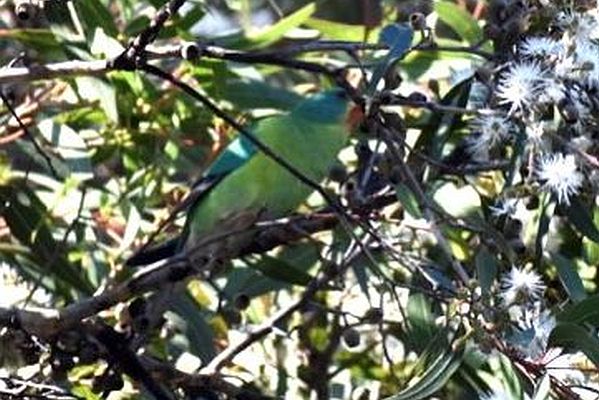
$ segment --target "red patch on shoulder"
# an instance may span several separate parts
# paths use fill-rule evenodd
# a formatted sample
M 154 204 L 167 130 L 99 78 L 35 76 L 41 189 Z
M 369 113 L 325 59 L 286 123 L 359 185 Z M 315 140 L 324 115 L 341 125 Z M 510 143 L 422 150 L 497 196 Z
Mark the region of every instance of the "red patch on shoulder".
M 358 105 L 354 105 L 349 111 L 347 114 L 346 121 L 345 121 L 349 128 L 352 130 L 356 127 L 361 123 L 365 116 L 362 107 Z

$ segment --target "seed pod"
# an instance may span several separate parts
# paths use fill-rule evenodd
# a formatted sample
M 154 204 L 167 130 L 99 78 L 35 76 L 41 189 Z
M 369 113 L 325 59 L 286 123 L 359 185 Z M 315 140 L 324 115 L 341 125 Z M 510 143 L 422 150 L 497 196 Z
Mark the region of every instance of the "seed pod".
M 340 163 L 336 163 L 330 167 L 328 175 L 330 180 L 334 182 L 339 182 L 337 183 L 343 182 L 346 180 L 348 175 L 346 167 L 342 164 Z
M 250 300 L 249 296 L 244 293 L 241 293 L 235 297 L 234 304 L 236 309 L 240 311 L 242 311 L 248 308 L 250 304 Z
M 22 21 L 26 21 L 30 19 L 35 15 L 36 9 L 35 5 L 32 4 L 31 0 L 17 0 L 14 4 L 16 16 Z
M 507 239 L 514 239 L 519 238 L 522 231 L 523 225 L 522 221 L 518 220 L 520 219 L 509 218 L 504 228 L 504 234 Z
M 347 346 L 347 347 L 352 348 L 359 346 L 361 342 L 361 338 L 360 334 L 357 330 L 353 328 L 348 328 L 343 334 L 343 340 Z
M 412 102 L 421 102 L 423 103 L 427 101 L 427 96 L 420 92 L 413 92 L 408 95 L 408 100 Z
M 383 312 L 381 308 L 375 307 L 373 307 L 368 310 L 364 316 L 364 320 L 370 323 L 375 324 L 379 323 L 382 321 L 383 317 Z
M 426 29 L 426 18 L 424 14 L 420 12 L 415 12 L 410 15 L 410 23 L 413 30 L 417 31 L 421 31 L 425 29 Z
M 192 42 L 184 43 L 181 47 L 181 55 L 183 59 L 190 61 L 195 60 L 200 57 L 201 53 L 200 48 L 197 44 Z

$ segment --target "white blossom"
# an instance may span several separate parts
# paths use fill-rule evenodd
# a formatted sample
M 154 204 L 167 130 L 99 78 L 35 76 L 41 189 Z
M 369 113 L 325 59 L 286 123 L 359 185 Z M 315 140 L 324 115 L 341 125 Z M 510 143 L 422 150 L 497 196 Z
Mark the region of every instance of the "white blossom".
M 468 141 L 468 145 L 475 158 L 484 159 L 488 157 L 488 150 L 495 147 L 503 142 L 509 135 L 513 129 L 513 125 L 504 115 L 488 114 L 483 113 L 473 120 L 472 125 L 473 131 L 479 135 L 474 136 Z
M 545 80 L 539 99 L 539 103 L 552 103 L 556 104 L 565 98 L 565 89 L 562 83 L 558 80 L 553 78 Z
M 534 271 L 529 271 L 512 267 L 509 273 L 505 274 L 501 281 L 502 290 L 501 291 L 501 297 L 506 305 L 510 305 L 523 302 L 529 302 L 540 298 L 545 289 L 545 285 L 542 280 L 539 274 Z
M 599 46 L 592 42 L 588 41 L 582 41 L 576 45 L 575 53 L 577 70 L 576 71 L 580 77 L 596 81 L 599 80 Z
M 505 73 L 498 86 L 497 90 L 497 94 L 500 100 L 500 104 L 511 104 L 510 114 L 519 109 L 530 106 L 538 95 L 543 86 L 545 79 L 545 72 L 538 62 L 523 62 L 514 65 Z
M 545 155 L 541 160 L 537 175 L 539 180 L 545 189 L 550 191 L 556 195 L 559 203 L 563 203 L 569 205 L 571 196 L 577 194 L 583 182 L 583 174 L 578 171 L 574 155 L 569 154 L 565 156 L 561 153 Z
M 554 56 L 558 57 L 562 55 L 564 51 L 564 47 L 563 44 L 555 40 L 545 37 L 530 37 L 523 42 L 520 47 L 520 51 L 522 55 L 529 56 L 535 56 L 539 57 Z

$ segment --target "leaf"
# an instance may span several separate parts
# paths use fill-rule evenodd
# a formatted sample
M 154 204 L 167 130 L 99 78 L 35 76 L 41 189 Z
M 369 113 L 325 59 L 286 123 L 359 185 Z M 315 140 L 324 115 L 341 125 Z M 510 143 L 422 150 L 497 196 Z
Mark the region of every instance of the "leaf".
M 195 300 L 187 292 L 184 294 L 179 293 L 170 295 L 168 300 L 172 310 L 178 314 L 183 319 L 185 326 L 183 327 L 186 336 L 189 340 L 189 348 L 191 353 L 199 357 L 203 363 L 209 362 L 216 354 L 214 346 L 214 335 L 212 329 L 208 323 Z
M 50 276 L 56 279 L 61 283 L 67 283 L 68 287 L 89 295 L 93 292 L 94 288 L 84 276 L 81 270 L 67 260 L 62 252 L 64 251 L 54 238 L 50 230 L 48 210 L 35 193 L 31 190 L 21 181 L 13 181 L 9 186 L 0 186 L 0 202 L 3 206 L 0 210 L 0 214 L 8 225 L 11 235 L 24 245 L 31 249 L 31 255 L 36 276 Z M 60 293 L 67 298 L 71 297 L 68 292 Z
M 486 247 L 481 247 L 475 258 L 475 262 L 479 283 L 481 287 L 483 293 L 488 293 L 497 275 L 498 269 L 498 263 L 496 257 L 491 254 Z
M 405 184 L 400 183 L 395 186 L 395 190 L 396 196 L 399 201 L 403 207 L 413 218 L 417 219 L 422 218 L 422 213 L 419 206 L 418 201 L 413 193 Z
M 437 340 L 431 342 L 432 351 L 423 353 L 418 362 L 427 364 L 417 382 L 394 396 L 388 397 L 384 400 L 416 400 L 428 398 L 443 387 L 461 365 L 463 352 L 456 352 L 452 350 L 451 345 L 447 344 L 444 340 Z
M 429 121 L 423 129 L 423 133 L 419 137 L 415 147 L 423 151 L 431 157 L 437 160 L 441 158 L 443 149 L 450 135 L 454 130 L 455 126 L 461 121 L 461 116 L 454 113 L 433 113 Z M 444 106 L 464 107 L 468 100 L 472 83 L 472 79 L 468 78 L 453 86 L 441 100 L 440 104 Z M 417 157 L 413 154 L 410 158 Z
M 94 55 L 102 57 L 100 58 L 109 59 L 114 58 L 121 54 L 125 49 L 117 40 L 112 37 L 108 36 L 102 28 L 97 28 L 94 32 L 92 42 L 90 48 L 90 52 Z
M 413 343 L 416 349 L 424 349 L 429 343 L 430 339 L 434 337 L 438 332 L 438 328 L 436 326 L 434 321 L 435 317 L 432 312 L 430 303 L 427 297 L 421 293 L 411 293 L 408 299 L 407 308 L 407 321 L 409 334 L 407 339 Z
M 535 239 L 535 255 L 534 262 L 535 268 L 540 267 L 542 260 L 544 247 L 543 240 L 548 231 L 551 220 L 551 216 L 553 215 L 554 207 L 552 203 L 547 202 L 547 196 L 543 196 L 541 200 L 542 205 L 538 211 L 538 219 L 539 217 L 537 233 Z
M 579 324 L 588 323 L 595 327 L 599 327 L 599 295 L 595 295 L 581 300 L 577 303 L 566 306 L 556 317 L 558 321 L 565 322 L 575 323 Z
M 202 3 L 194 6 L 190 9 L 180 18 L 176 20 L 175 24 L 178 29 L 182 31 L 188 31 L 206 15 L 206 5 Z
M 99 78 L 89 77 L 79 77 L 75 79 L 77 85 L 77 89 L 80 96 L 92 101 L 99 101 L 100 105 L 108 118 L 115 123 L 119 123 L 119 116 L 116 99 L 116 90 L 114 86 Z
M 49 119 L 39 122 L 38 129 L 47 141 L 51 143 L 66 163 L 72 176 L 81 181 L 93 178 L 93 169 L 91 161 L 91 156 L 86 144 L 76 132 L 67 125 L 60 125 Z
M 224 44 L 228 46 L 247 49 L 250 48 L 252 49 L 265 47 L 278 41 L 290 30 L 299 26 L 307 21 L 316 10 L 316 6 L 313 2 L 306 5 L 298 10 L 275 23 L 267 27 L 256 32 L 249 33 L 244 38 L 239 35 L 235 35 L 223 38 Z
M 479 42 L 483 39 L 483 33 L 476 20 L 465 10 L 454 3 L 447 1 L 436 1 L 434 7 L 436 12 L 441 20 L 452 28 L 459 36 L 470 44 L 475 44 Z
M 312 279 L 310 275 L 287 262 L 280 259 L 265 255 L 260 258 L 258 262 L 248 264 L 250 267 L 260 271 L 265 275 L 273 279 L 288 283 L 302 286 L 306 286 Z
M 589 206 L 585 205 L 577 196 L 571 199 L 570 205 L 562 208 L 569 222 L 576 227 L 576 229 L 586 237 L 599 244 L 599 230 L 593 219 L 592 215 L 588 210 Z
M 84 1 L 77 1 L 73 2 L 78 15 L 85 28 L 87 37 L 91 37 L 98 27 L 102 29 L 108 35 L 113 38 L 117 36 L 119 32 L 115 22 L 115 18 L 110 13 L 108 9 L 98 0 L 88 0 Z
M 37 50 L 42 50 L 46 52 L 49 50 L 60 50 L 61 46 L 54 35 L 50 30 L 44 29 L 27 28 L 25 29 L 0 29 L 0 39 L 12 39 L 20 41 L 23 44 L 34 47 Z
M 308 27 L 314 29 L 321 33 L 327 39 L 352 41 L 356 41 L 360 42 L 364 40 L 368 32 L 364 26 L 360 25 L 353 25 L 311 17 L 304 23 Z
M 44 13 L 51 30 L 59 41 L 66 44 L 83 44 L 85 40 L 84 33 L 81 29 L 82 28 L 81 23 L 73 3 L 67 2 L 48 2 L 44 4 Z
M 392 24 L 383 28 L 379 36 L 379 42 L 388 46 L 388 52 L 383 60 L 377 64 L 371 78 L 366 90 L 367 94 L 372 95 L 375 93 L 379 82 L 390 68 L 392 68 L 404 55 L 411 46 L 413 37 L 413 31 L 408 25 L 402 24 Z
M 579 302 L 586 298 L 586 293 L 580 277 L 578 274 L 576 266 L 571 260 L 556 253 L 551 256 L 552 261 L 556 267 L 561 281 L 571 300 L 575 302 Z
M 127 218 L 127 222 L 124 234 L 121 242 L 119 247 L 119 251 L 123 251 L 131 247 L 134 241 L 141 226 L 141 217 L 136 207 L 132 205 L 129 208 L 129 214 Z
M 551 386 L 550 374 L 545 374 L 539 383 L 536 385 L 534 394 L 532 400 L 544 400 L 549 399 Z
M 571 347 L 582 352 L 597 366 L 599 366 L 599 339 L 579 325 L 572 323 L 566 322 L 564 323 L 558 323 L 551 333 L 549 339 L 549 345 L 555 347 Z

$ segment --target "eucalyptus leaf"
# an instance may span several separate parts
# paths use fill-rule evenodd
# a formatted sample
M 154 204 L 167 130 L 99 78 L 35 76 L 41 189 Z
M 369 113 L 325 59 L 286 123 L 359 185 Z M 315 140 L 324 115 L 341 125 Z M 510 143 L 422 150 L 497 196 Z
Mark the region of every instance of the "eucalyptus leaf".
M 556 267 L 561 281 L 571 300 L 575 302 L 579 302 L 586 298 L 586 293 L 580 277 L 577 271 L 576 266 L 572 260 L 554 252 L 550 258 Z
M 549 339 L 549 343 L 551 346 L 570 347 L 581 351 L 597 366 L 599 366 L 599 340 L 596 336 L 580 325 L 568 322 L 561 323 L 558 323 L 551 333 Z

